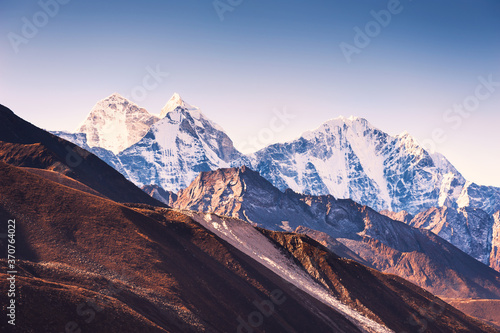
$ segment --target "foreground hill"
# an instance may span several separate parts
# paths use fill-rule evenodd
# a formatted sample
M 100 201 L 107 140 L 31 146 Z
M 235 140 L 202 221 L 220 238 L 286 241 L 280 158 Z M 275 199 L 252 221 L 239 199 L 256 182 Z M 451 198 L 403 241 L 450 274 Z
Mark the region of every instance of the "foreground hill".
M 20 266 L 21 274 L 20 295 L 26 295 L 19 308 L 25 319 L 19 321 L 18 329 L 25 331 L 38 327 L 37 332 L 63 331 L 67 322 L 74 321 L 92 332 L 137 332 L 138 325 L 147 321 L 146 330 L 154 332 L 209 332 L 234 331 L 238 325 L 238 316 L 245 318 L 256 310 L 253 301 L 269 300 L 272 291 L 279 290 L 289 295 L 280 312 L 264 324 L 266 330 L 283 331 L 283 323 L 303 332 L 312 321 L 315 331 L 332 331 L 330 320 L 347 332 L 359 332 L 355 325 L 338 313 L 300 290 L 294 291 L 280 278 L 234 248 L 227 245 L 186 216 L 173 211 L 129 208 L 111 201 L 64 186 L 18 168 L 0 163 L 0 218 L 4 221 L 9 218 L 16 218 L 20 256 L 24 259 Z M 76 313 L 76 307 L 82 299 L 103 308 L 89 324 L 84 321 L 89 318 Z M 41 304 L 29 300 L 40 298 L 52 289 L 57 291 L 52 297 L 53 301 L 40 308 Z M 125 325 L 105 326 L 118 316 L 123 323 L 131 322 L 131 328 Z M 29 313 L 50 314 L 50 321 Z M 308 307 L 302 306 L 298 299 L 308 300 Z M 321 319 L 317 313 L 325 313 L 329 320 Z M 2 292 L 2 305 L 7 297 Z
M 447 299 L 446 302 L 447 302 L 456 308 L 472 316 L 480 319 L 486 322 L 491 324 L 500 329 L 500 300 L 476 299 Z

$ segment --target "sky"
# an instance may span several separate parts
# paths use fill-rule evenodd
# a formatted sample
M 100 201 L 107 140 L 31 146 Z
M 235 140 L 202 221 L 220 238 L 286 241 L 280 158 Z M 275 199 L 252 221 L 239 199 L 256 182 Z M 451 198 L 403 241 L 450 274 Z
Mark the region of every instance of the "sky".
M 467 179 L 483 185 L 500 186 L 499 164 L 500 114 L 500 2 L 495 0 L 341 0 L 315 1 L 293 0 L 140 1 L 49 0 L 33 1 L 1 0 L 0 5 L 0 102 L 28 121 L 48 130 L 74 130 L 85 118 L 95 103 L 116 91 L 153 113 L 158 113 L 174 92 L 178 92 L 186 102 L 200 107 L 206 116 L 223 127 L 238 148 L 245 152 L 254 151 L 271 143 L 289 141 L 333 118 L 352 115 L 365 118 L 375 126 L 393 136 L 406 130 L 428 149 L 444 154 Z

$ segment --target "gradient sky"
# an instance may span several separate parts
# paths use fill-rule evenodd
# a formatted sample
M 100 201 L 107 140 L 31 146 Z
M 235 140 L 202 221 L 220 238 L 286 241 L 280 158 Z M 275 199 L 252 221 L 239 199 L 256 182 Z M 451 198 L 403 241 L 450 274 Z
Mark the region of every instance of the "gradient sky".
M 115 92 L 129 97 L 152 113 L 158 113 L 173 93 L 178 92 L 187 102 L 200 107 L 207 116 L 222 126 L 238 147 L 245 145 L 247 151 L 273 142 L 289 140 L 333 117 L 353 115 L 363 117 L 382 130 L 394 135 L 406 130 L 422 142 L 428 142 L 435 130 L 447 137 L 434 146 L 449 159 L 466 178 L 480 184 L 500 186 L 500 152 L 500 86 L 493 87 L 487 96 L 485 88 L 480 88 L 482 99 L 465 118 L 449 108 L 467 101 L 472 103 L 481 77 L 500 83 L 500 2 L 496 0 L 400 0 L 399 13 L 392 14 L 389 24 L 374 32 L 369 44 L 347 62 L 339 46 L 342 42 L 354 45 L 355 27 L 363 29 L 373 20 L 371 11 L 387 10 L 390 1 L 357 0 L 302 1 L 296 0 L 270 1 L 246 0 L 224 13 L 222 22 L 212 1 L 90 1 L 68 1 L 44 25 L 41 5 L 36 1 L 2 0 L 0 5 L 0 102 L 28 121 L 48 130 L 74 130 L 96 102 Z M 149 67 L 170 74 L 142 99 L 134 100 L 134 90 L 141 86 Z M 275 110 L 284 110 L 296 116 L 271 138 L 263 136 L 262 129 L 270 127 Z M 42 26 L 15 51 L 10 40 L 14 34 L 22 36 L 23 25 L 36 19 Z M 247 143 L 260 135 L 256 147 Z

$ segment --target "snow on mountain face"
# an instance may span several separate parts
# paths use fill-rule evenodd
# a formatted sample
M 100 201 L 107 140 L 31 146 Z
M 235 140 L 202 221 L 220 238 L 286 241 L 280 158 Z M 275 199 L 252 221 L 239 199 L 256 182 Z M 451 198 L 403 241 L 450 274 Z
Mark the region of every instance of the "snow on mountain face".
M 147 132 L 152 124 L 160 119 L 116 93 L 98 102 L 92 109 L 86 120 L 77 128 L 76 133 L 83 133 L 87 134 L 87 145 L 90 147 L 100 147 L 111 151 L 116 154 L 140 140 Z
M 162 119 L 170 112 L 174 111 L 177 107 L 181 107 L 182 109 L 191 110 L 200 110 L 196 107 L 194 107 L 187 103 L 182 99 L 178 93 L 174 93 L 174 94 L 171 98 L 162 109 L 160 115 L 160 119 Z
M 445 207 L 439 208 L 432 208 L 415 216 L 409 224 L 414 227 L 428 229 L 449 242 L 476 259 L 487 265 L 490 265 L 490 254 L 492 250 L 492 238 L 494 221 L 492 216 L 480 209 L 467 207 L 457 209 Z
M 200 109 L 186 103 L 176 92 L 167 103 L 161 114 L 161 120 L 122 97 L 115 94 L 97 103 L 84 123 L 80 128 L 84 133 L 51 132 L 95 154 L 116 169 L 139 187 L 146 185 L 158 185 L 167 190 L 176 191 L 187 186 L 199 172 L 248 163 L 248 159 L 235 149 L 231 140 L 224 132 L 222 128 L 204 116 Z
M 90 147 L 87 143 L 87 135 L 84 133 L 70 133 L 63 131 L 51 131 L 51 133 L 72 143 L 92 153 L 98 157 L 109 165 L 114 168 L 123 175 L 125 175 L 125 170 L 119 161 L 116 155 L 111 151 L 104 148 L 98 147 Z
M 500 188 L 488 186 L 481 186 L 471 182 L 467 181 L 458 197 L 457 202 L 458 207 L 470 207 L 479 208 L 491 214 L 500 210 Z
M 290 188 L 298 192 L 316 195 L 331 194 L 338 198 L 349 198 L 378 210 L 387 209 L 397 211 L 404 209 L 412 213 L 417 213 L 423 209 L 437 205 L 438 201 L 454 203 L 458 191 L 454 189 L 464 184 L 466 180 L 441 156 L 432 156 L 426 151 L 407 133 L 393 137 L 375 128 L 364 119 L 340 117 L 326 122 L 316 130 L 307 132 L 299 139 L 288 143 L 272 145 L 252 155 L 252 166 L 281 190 Z M 444 186 L 445 181 L 450 185 Z
M 117 156 L 125 171 L 126 177 L 139 186 L 148 185 L 158 185 L 167 190 L 176 191 L 187 186 L 201 171 L 207 171 L 230 166 L 232 162 L 244 158 L 234 147 L 232 142 L 219 126 L 215 124 L 203 115 L 198 108 L 188 109 L 178 105 L 174 110 L 167 113 L 164 118 L 154 124 L 141 140 L 123 151 Z M 183 101 L 180 105 L 186 105 Z

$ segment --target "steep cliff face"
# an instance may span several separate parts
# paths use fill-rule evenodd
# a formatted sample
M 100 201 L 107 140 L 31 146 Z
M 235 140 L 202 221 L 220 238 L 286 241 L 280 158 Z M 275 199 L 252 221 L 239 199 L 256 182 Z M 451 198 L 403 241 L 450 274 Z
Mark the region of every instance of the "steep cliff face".
M 480 209 L 468 208 L 460 208 L 456 209 L 445 207 L 439 208 L 432 208 L 415 216 L 409 223 L 413 227 L 428 229 L 483 263 L 489 265 L 491 251 L 492 247 L 493 217 Z
M 500 210 L 493 215 L 494 221 L 492 236 L 492 248 L 490 258 L 490 266 L 498 271 L 500 271 Z

